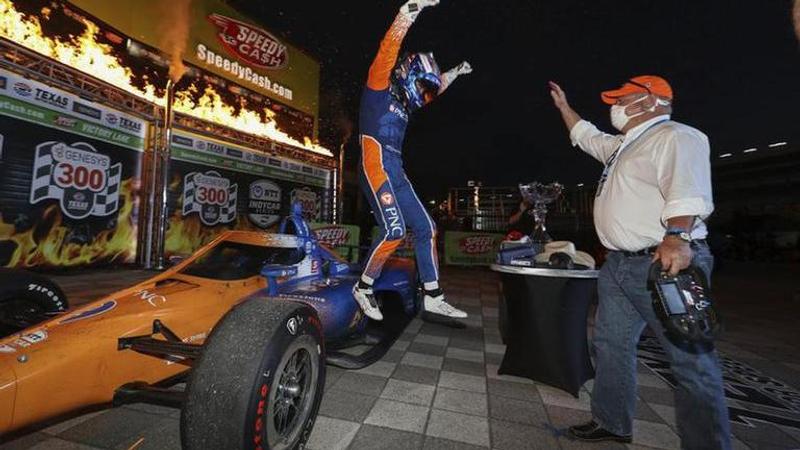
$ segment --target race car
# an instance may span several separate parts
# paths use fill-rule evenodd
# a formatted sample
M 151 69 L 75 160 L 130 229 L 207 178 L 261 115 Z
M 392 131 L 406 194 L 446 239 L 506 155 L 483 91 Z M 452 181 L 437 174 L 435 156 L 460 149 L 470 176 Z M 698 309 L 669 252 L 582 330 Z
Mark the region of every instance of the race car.
M 174 267 L 146 281 L 28 327 L 0 339 L 0 434 L 22 430 L 97 405 L 143 402 L 181 408 L 181 439 L 185 449 L 232 448 L 298 448 L 307 440 L 311 432 L 323 392 L 326 363 L 348 368 L 361 368 L 381 358 L 416 313 L 419 306 L 416 269 L 413 260 L 393 257 L 374 288 L 386 315 L 384 322 L 374 323 L 364 316 L 350 293 L 360 272 L 318 241 L 303 218 L 298 204 L 276 233 L 228 231 Z M 340 350 L 359 344 L 366 345 L 367 350 L 355 355 Z

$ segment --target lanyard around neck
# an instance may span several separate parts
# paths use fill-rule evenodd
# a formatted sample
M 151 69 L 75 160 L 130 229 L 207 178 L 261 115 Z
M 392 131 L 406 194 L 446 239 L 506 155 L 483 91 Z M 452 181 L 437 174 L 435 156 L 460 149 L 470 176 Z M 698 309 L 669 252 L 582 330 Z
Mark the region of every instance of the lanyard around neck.
M 620 145 L 606 162 L 606 167 L 613 165 L 613 164 L 623 150 L 628 148 L 644 136 L 651 130 L 658 125 L 659 125 L 671 119 L 662 119 L 650 125 L 646 128 L 640 133 L 632 140 L 628 142 L 623 141 Z
M 598 183 L 598 189 L 597 187 L 596 197 L 599 197 L 612 167 L 624 149 L 627 149 L 645 135 L 656 126 L 661 124 L 671 119 L 663 119 L 650 125 L 646 128 L 637 136 L 629 142 L 622 142 L 620 145 L 608 159 L 605 164 L 604 170 Z

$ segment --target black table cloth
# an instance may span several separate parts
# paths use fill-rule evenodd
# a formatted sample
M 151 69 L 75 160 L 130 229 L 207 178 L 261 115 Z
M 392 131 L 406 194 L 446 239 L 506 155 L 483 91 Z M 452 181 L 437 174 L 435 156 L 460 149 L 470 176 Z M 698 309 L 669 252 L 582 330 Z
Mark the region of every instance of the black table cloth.
M 590 359 L 587 338 L 587 322 L 590 305 L 596 297 L 596 284 L 597 270 L 564 270 L 531 268 L 501 265 L 491 265 L 492 270 L 499 272 L 501 277 L 502 293 L 500 319 L 501 334 L 506 345 L 506 351 L 497 373 L 524 377 L 559 388 L 577 397 L 580 387 L 595 375 Z

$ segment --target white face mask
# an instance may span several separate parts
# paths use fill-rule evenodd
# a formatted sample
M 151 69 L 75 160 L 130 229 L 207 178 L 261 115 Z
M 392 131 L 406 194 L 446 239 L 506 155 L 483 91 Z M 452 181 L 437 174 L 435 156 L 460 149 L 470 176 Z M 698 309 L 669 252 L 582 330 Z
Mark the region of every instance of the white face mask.
M 646 113 L 655 111 L 656 106 L 665 106 L 670 104 L 658 98 L 656 102 L 650 109 L 640 111 L 639 113 L 629 116 L 625 113 L 625 109 L 629 106 L 638 102 L 646 100 L 648 96 L 646 96 L 638 101 L 625 106 L 616 105 L 612 105 L 610 111 L 610 117 L 612 126 L 620 131 L 622 131 L 630 120 L 631 119 Z
M 613 127 L 620 131 L 622 131 L 630 119 L 624 111 L 626 107 L 615 104 L 611 106 L 610 113 L 610 119 Z

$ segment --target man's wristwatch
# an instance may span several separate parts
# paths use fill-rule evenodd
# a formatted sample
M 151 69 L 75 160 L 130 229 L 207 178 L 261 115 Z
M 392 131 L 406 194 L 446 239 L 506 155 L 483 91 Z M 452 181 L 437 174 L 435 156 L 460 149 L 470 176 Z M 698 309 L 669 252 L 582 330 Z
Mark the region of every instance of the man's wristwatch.
M 688 243 L 692 243 L 692 238 L 690 233 L 686 229 L 675 227 L 671 227 L 666 230 L 665 236 L 676 236 L 682 240 Z

